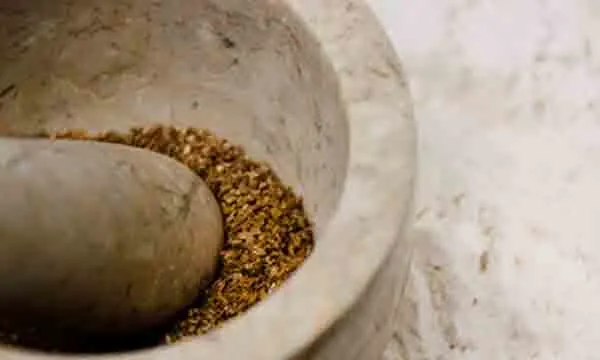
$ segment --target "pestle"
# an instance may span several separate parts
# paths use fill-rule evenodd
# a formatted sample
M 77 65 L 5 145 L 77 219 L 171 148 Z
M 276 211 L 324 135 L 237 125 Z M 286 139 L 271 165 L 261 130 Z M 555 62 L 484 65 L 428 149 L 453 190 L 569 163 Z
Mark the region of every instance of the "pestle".
M 30 327 L 49 332 L 65 329 L 72 333 L 105 336 L 118 336 L 158 326 L 191 303 L 208 283 L 214 273 L 223 239 L 223 225 L 219 206 L 204 181 L 182 164 L 165 156 L 145 150 L 126 146 L 88 141 L 6 138 L 0 138 L 0 319 L 11 326 Z

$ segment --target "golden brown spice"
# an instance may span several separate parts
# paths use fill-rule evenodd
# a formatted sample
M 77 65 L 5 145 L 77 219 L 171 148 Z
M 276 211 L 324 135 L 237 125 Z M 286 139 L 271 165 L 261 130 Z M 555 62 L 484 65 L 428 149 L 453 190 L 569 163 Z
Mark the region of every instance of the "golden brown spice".
M 239 315 L 264 298 L 277 288 L 302 264 L 313 248 L 313 234 L 302 204 L 302 199 L 295 195 L 291 188 L 284 186 L 268 165 L 250 159 L 242 148 L 216 136 L 209 131 L 189 128 L 181 129 L 164 126 L 156 126 L 148 128 L 134 128 L 127 132 L 110 132 L 94 135 L 79 131 L 68 131 L 44 136 L 59 138 L 94 140 L 128 145 L 155 151 L 177 159 L 188 166 L 204 179 L 220 204 L 224 219 L 225 245 L 220 254 L 220 268 L 212 285 L 199 297 L 197 302 L 168 330 L 163 339 L 163 343 L 173 343 L 186 337 L 203 334 L 217 327 L 227 320 Z

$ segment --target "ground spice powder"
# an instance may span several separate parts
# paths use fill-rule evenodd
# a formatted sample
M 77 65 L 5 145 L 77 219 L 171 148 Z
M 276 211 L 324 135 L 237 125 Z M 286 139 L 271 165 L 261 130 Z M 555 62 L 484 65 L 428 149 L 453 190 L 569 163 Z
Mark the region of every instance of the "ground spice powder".
M 162 339 L 163 343 L 173 343 L 188 337 L 203 334 L 217 327 L 227 320 L 236 317 L 277 289 L 308 257 L 313 247 L 313 233 L 301 199 L 289 187 L 284 185 L 267 164 L 250 159 L 242 148 L 205 130 L 190 128 L 182 129 L 166 126 L 154 126 L 146 128 L 134 128 L 126 132 L 109 132 L 93 135 L 80 131 L 66 131 L 45 136 L 54 138 L 91 140 L 128 145 L 151 150 L 171 157 L 185 164 L 203 178 L 214 194 L 220 205 L 224 219 L 225 244 L 220 254 L 220 266 L 213 284 L 201 294 L 194 305 L 168 329 Z

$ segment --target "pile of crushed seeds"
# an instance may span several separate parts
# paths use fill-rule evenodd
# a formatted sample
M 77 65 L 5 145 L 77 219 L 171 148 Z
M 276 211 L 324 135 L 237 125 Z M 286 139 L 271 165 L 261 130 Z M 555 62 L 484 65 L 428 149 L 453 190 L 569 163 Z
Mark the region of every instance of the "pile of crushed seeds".
M 181 129 L 165 126 L 154 126 L 147 128 L 134 128 L 125 133 L 109 132 L 93 135 L 78 131 L 68 131 L 47 135 L 52 138 L 92 140 L 133 146 L 150 150 L 167 155 L 185 164 L 199 175 L 211 189 L 220 205 L 224 219 L 225 244 L 220 254 L 220 267 L 212 284 L 166 333 L 162 338 L 162 343 L 173 343 L 190 336 L 201 335 L 217 327 L 227 320 L 236 317 L 277 289 L 308 257 L 313 247 L 313 235 L 311 226 L 303 207 L 302 199 L 295 194 L 290 187 L 284 185 L 268 165 L 249 158 L 241 147 L 234 145 L 206 130 L 189 128 Z

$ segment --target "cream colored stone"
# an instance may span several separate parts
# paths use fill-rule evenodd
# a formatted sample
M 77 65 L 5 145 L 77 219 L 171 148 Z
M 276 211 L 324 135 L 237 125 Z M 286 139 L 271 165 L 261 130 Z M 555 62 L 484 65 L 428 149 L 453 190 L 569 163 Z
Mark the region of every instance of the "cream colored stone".
M 399 51 L 412 92 L 419 139 L 418 183 L 413 217 L 415 254 L 395 339 L 388 352 L 390 360 L 401 354 L 405 360 L 595 360 L 599 358 L 600 327 L 598 302 L 600 298 L 600 223 L 597 218 L 600 213 L 600 70 L 600 2 L 593 0 L 446 0 L 370 0 Z M 481 258 L 488 258 L 487 272 L 480 272 Z
M 402 235 L 411 197 L 415 154 L 413 124 L 408 92 L 396 56 L 375 19 L 361 0 L 208 0 L 34 1 L 0 1 L 0 85 L 1 91 L 0 130 L 22 132 L 80 127 L 90 130 L 120 129 L 153 123 L 206 127 L 246 147 L 253 156 L 271 162 L 284 180 L 301 192 L 316 226 L 317 242 L 314 254 L 283 288 L 239 318 L 208 335 L 177 345 L 122 355 L 118 359 L 265 359 L 376 359 L 391 335 L 394 317 L 390 315 L 406 279 L 410 245 Z M 33 360 L 40 356 L 1 349 L 0 357 L 9 360 Z
M 6 332 L 5 321 L 21 330 L 33 326 L 42 334 L 53 334 L 61 330 L 69 331 L 74 341 L 96 336 L 121 336 L 163 324 L 194 301 L 198 293 L 209 284 L 217 267 L 218 255 L 223 243 L 223 222 L 219 205 L 205 182 L 182 164 L 165 156 L 127 146 L 83 141 L 0 138 L 0 286 L 0 324 Z

